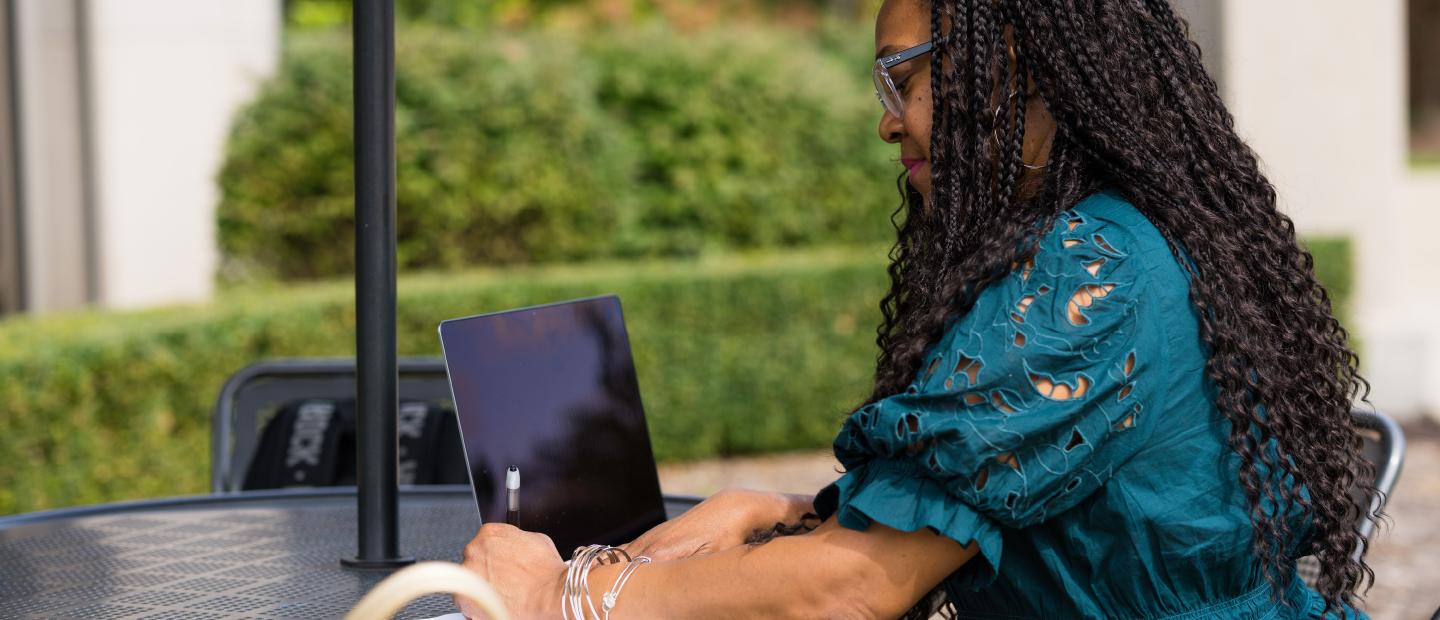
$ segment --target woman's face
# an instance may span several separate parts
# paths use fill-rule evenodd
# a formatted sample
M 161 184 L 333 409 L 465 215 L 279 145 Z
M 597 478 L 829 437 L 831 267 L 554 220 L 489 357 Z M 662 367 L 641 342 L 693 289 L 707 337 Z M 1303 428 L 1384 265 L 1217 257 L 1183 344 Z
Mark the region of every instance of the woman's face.
M 892 67 L 889 72 L 904 103 L 904 111 L 900 118 L 884 110 L 879 125 L 879 135 L 885 141 L 899 146 L 899 157 L 909 174 L 909 182 L 924 198 L 927 208 L 932 198 L 932 161 L 930 157 L 932 118 L 930 55 L 926 54 Z M 876 22 L 875 44 L 878 57 L 892 54 L 930 40 L 930 3 L 924 0 L 885 0 Z M 1038 190 L 1056 131 L 1055 121 L 1039 98 L 1033 81 L 1027 81 L 1025 132 L 1021 147 L 1021 157 L 1027 169 L 1022 171 L 1018 189 L 1020 197 L 1029 196 Z M 992 106 L 998 106 L 1006 97 L 997 92 L 992 95 Z M 1008 62 L 1014 65 L 1013 48 Z
M 879 136 L 888 143 L 899 145 L 900 162 L 908 169 L 910 184 L 923 195 L 928 203 L 931 192 L 930 137 L 932 111 L 929 55 L 923 55 L 891 68 L 889 72 L 904 102 L 903 117 L 898 118 L 887 111 L 883 112 L 879 125 Z M 928 7 L 919 0 L 886 0 L 882 6 L 876 23 L 875 42 L 877 57 L 888 55 L 929 41 L 931 37 Z

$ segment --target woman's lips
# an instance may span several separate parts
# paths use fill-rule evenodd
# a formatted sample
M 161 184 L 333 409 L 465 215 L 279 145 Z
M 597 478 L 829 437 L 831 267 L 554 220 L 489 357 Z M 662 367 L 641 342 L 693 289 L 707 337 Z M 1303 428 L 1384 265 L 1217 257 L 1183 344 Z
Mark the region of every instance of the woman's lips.
M 910 158 L 902 158 L 901 162 L 906 168 L 908 173 L 913 175 L 926 160 L 922 158 L 918 158 L 914 159 Z

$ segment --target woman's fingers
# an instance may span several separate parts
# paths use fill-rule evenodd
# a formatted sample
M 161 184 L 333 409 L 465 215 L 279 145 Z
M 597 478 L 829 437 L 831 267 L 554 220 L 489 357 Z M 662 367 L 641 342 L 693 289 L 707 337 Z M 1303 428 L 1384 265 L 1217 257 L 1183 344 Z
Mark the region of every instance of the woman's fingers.
M 547 610 L 557 602 L 560 593 L 565 567 L 550 538 L 542 534 L 524 531 L 506 524 L 484 524 L 465 548 L 463 566 L 477 573 L 497 590 L 512 614 L 523 618 L 525 614 Z M 456 597 L 455 603 L 468 618 L 481 611 L 463 598 Z
M 687 557 L 692 554 L 683 553 L 682 548 L 678 546 L 672 541 L 647 539 L 643 537 L 620 547 L 632 557 L 646 556 L 655 561 L 663 561 Z
M 633 557 L 639 555 L 649 555 L 653 558 L 650 552 L 654 546 L 655 532 L 664 525 L 654 528 L 632 541 L 621 545 L 620 548 Z

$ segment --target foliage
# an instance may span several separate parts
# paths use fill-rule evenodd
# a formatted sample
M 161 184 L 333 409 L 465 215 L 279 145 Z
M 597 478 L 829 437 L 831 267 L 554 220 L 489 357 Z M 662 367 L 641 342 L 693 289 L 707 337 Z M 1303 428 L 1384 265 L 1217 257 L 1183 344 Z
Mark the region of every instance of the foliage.
M 403 23 L 416 22 L 447 27 L 482 27 L 495 23 L 498 10 L 506 7 L 548 6 L 555 4 L 555 0 L 501 0 L 497 2 L 479 2 L 471 0 L 396 0 L 394 3 L 396 18 Z M 286 27 L 293 29 L 326 29 L 343 25 L 351 22 L 353 11 L 353 0 L 285 0 L 284 7 Z M 575 0 L 560 0 L 571 3 Z
M 411 276 L 401 279 L 397 338 L 401 355 L 437 355 L 436 323 L 444 318 L 611 292 L 619 293 L 623 302 L 656 455 L 663 461 L 827 446 L 844 414 L 869 392 L 874 355 L 873 327 L 879 320 L 876 303 L 886 286 L 882 249 L 826 250 L 687 261 L 608 262 L 582 266 L 538 266 Z M 0 461 L 27 465 L 0 469 L 0 514 L 78 504 L 202 492 L 207 488 L 209 412 L 226 376 L 262 358 L 354 355 L 353 285 L 339 281 L 233 290 L 208 307 L 11 319 L 0 325 Z M 1310 240 L 1318 272 L 1343 317 L 1352 288 L 1349 242 L 1341 238 Z
M 438 355 L 437 322 L 451 317 L 612 292 L 619 294 L 624 306 L 656 457 L 665 460 L 824 447 L 831 441 L 844 415 L 867 393 L 873 362 L 873 327 L 878 319 L 877 301 L 885 286 L 883 247 L 685 261 L 618 262 L 411 276 L 400 280 L 398 344 L 401 355 Z M 0 462 L 26 465 L 0 468 L 0 514 L 107 501 L 205 492 L 208 487 L 209 413 L 225 377 L 253 362 L 274 357 L 354 355 L 353 285 L 337 282 L 233 290 L 210 306 L 129 313 L 98 313 L 0 322 Z
M 782 17 L 788 23 L 813 22 L 818 16 L 852 20 L 867 20 L 878 11 L 879 0 L 517 0 L 497 0 L 486 2 L 471 0 L 395 0 L 397 21 L 443 27 L 479 29 L 500 25 L 522 25 L 556 21 L 578 21 L 593 24 L 627 23 L 654 18 L 700 26 L 714 26 L 714 20 L 738 21 L 775 20 Z M 348 24 L 352 15 L 352 0 L 285 0 L 285 23 L 289 29 L 326 29 Z
M 721 36 L 702 35 L 683 40 L 663 29 L 593 39 L 586 52 L 605 70 L 598 81 L 597 97 L 608 116 L 635 135 L 640 159 L 629 192 L 636 200 L 636 220 L 617 241 L 623 254 L 680 255 L 729 247 L 791 247 L 820 243 L 881 241 L 894 235 L 883 213 L 899 199 L 888 180 L 898 174 L 884 163 L 894 149 L 877 139 L 873 128 L 879 109 L 852 69 L 864 64 L 843 65 L 811 48 L 811 44 L 769 32 L 735 27 Z
M 741 28 L 687 35 L 659 26 L 597 33 L 578 46 L 556 32 L 466 34 L 456 30 L 403 30 L 397 52 L 397 114 L 399 257 L 401 268 L 450 268 L 470 265 L 579 260 L 599 257 L 684 256 L 722 250 L 883 241 L 893 234 L 884 216 L 898 199 L 887 180 L 899 171 L 886 162 L 892 150 L 872 134 L 877 111 L 854 51 L 838 54 L 839 34 L 818 45 L 779 31 Z M 309 33 L 292 37 L 280 74 L 238 118 L 221 175 L 220 236 L 226 279 L 319 277 L 348 273 L 353 257 L 349 42 L 338 33 Z
M 1304 245 L 1314 258 L 1314 270 L 1317 278 L 1326 288 L 1331 301 L 1333 311 L 1343 324 L 1348 324 L 1353 296 L 1355 279 L 1352 241 L 1347 237 L 1314 237 L 1304 239 Z
M 537 42 L 515 34 L 479 46 L 454 33 L 413 33 L 397 51 L 397 78 L 398 256 L 401 267 L 454 267 L 467 264 L 573 259 L 597 254 L 627 200 L 620 183 L 632 158 L 616 128 L 601 118 L 586 77 L 593 73 L 573 49 L 558 41 Z M 227 162 L 221 172 L 220 239 L 229 277 L 258 273 L 290 277 L 316 277 L 349 272 L 353 259 L 353 184 L 348 41 L 327 32 L 293 41 L 279 79 L 267 85 L 259 100 L 242 113 L 232 134 Z
M 1421 151 L 1411 151 L 1408 159 L 1411 169 L 1419 171 L 1432 172 L 1440 167 L 1440 151 L 1429 152 Z

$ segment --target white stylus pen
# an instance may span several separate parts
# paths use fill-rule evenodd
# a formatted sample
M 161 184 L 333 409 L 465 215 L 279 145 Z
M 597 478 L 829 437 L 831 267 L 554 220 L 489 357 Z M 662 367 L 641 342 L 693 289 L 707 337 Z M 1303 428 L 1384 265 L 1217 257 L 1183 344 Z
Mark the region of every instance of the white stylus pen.
M 520 474 L 518 466 L 511 465 L 507 470 L 505 484 L 507 496 L 507 502 L 506 523 L 513 526 L 518 526 L 519 495 L 520 483 Z

